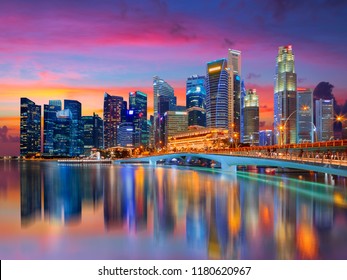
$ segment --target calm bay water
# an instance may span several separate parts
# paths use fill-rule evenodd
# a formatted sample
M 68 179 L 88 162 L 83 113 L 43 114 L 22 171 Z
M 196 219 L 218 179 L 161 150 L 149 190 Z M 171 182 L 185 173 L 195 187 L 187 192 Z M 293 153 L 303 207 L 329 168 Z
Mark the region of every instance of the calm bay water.
M 81 166 L 61 165 L 55 162 L 32 162 L 0 161 L 0 259 L 283 259 L 347 259 L 347 178 L 313 174 L 291 174 L 271 175 L 259 174 L 263 171 L 255 168 L 250 172 L 240 171 L 235 175 L 220 172 L 216 170 L 190 169 L 167 167 L 96 165 Z

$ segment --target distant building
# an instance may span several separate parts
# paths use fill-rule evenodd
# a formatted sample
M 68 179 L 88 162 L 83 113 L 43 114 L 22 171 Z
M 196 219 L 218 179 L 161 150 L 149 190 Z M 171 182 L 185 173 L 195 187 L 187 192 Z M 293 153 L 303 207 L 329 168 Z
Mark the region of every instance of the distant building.
M 25 156 L 30 153 L 41 153 L 41 106 L 36 104 L 28 98 L 21 98 L 20 101 L 20 155 Z
M 147 95 L 141 91 L 129 92 L 129 110 L 132 110 L 134 118 L 133 120 L 134 128 L 134 147 L 141 147 L 139 146 L 147 147 L 149 144 L 149 132 L 147 129 Z
M 225 143 L 229 142 L 228 137 L 229 139 L 228 131 L 227 129 L 215 128 L 200 128 L 198 129 L 194 129 L 173 135 L 173 136 L 168 137 L 168 143 L 167 147 L 168 151 L 187 151 L 191 150 L 198 151 L 204 151 L 211 150 L 215 148 L 225 147 Z
M 80 102 L 75 100 L 64 100 L 64 110 L 69 109 L 71 112 L 72 119 L 71 134 L 70 155 L 73 156 L 78 156 L 83 154 L 84 153 L 83 132 L 83 126 L 81 112 L 82 114 L 82 106 Z
M 296 143 L 297 139 L 297 131 L 296 127 L 297 123 L 296 119 L 297 101 L 296 93 L 297 87 L 297 76 L 295 72 L 294 57 L 291 45 L 280 46 L 276 60 L 275 88 L 274 93 L 274 130 L 276 143 L 281 144 L 287 144 Z
M 206 93 L 205 80 L 205 76 L 193 75 L 187 79 L 186 86 L 186 109 L 188 113 L 188 126 L 197 126 L 206 127 Z
M 331 140 L 334 136 L 334 132 L 333 128 L 334 122 L 334 103 L 333 99 L 329 100 L 326 100 L 320 99 L 315 101 L 316 106 L 316 112 L 315 116 L 316 120 L 317 135 L 318 141 L 327 141 Z
M 133 140 L 134 134 L 134 127 L 133 123 L 129 122 L 122 122 L 124 123 L 120 123 L 117 128 L 117 146 L 126 147 L 134 147 L 134 138 Z
M 108 148 L 117 146 L 117 126 L 121 123 L 122 119 L 122 111 L 124 115 L 124 111 L 123 98 L 118 96 L 112 96 L 105 92 L 104 97 L 103 117 L 104 119 L 104 148 Z
M 97 114 L 93 113 L 93 116 L 82 116 L 84 135 L 83 139 L 84 143 L 84 152 L 86 155 L 90 155 L 92 149 L 95 148 L 102 148 L 103 142 L 103 122 L 102 120 Z
M 44 146 L 43 153 L 46 155 L 53 155 L 54 153 L 54 144 L 53 140 L 54 136 L 54 127 L 56 123 L 56 113 L 62 109 L 62 105 L 60 100 L 50 100 L 48 105 L 44 104 L 44 125 L 43 146 Z
M 263 130 L 259 131 L 259 146 L 269 146 L 274 145 L 273 138 L 273 131 L 271 130 Z
M 187 131 L 188 127 L 188 116 L 187 112 L 177 111 L 169 111 L 164 113 L 164 122 L 165 130 L 164 134 L 165 136 L 163 145 L 166 146 L 168 142 L 168 137 L 170 137 L 176 134 Z
M 72 138 L 71 136 L 73 128 L 73 118 L 72 113 L 70 109 L 64 109 L 56 113 L 56 119 L 53 134 L 53 154 L 56 156 L 68 156 L 66 157 L 74 156 L 74 150 L 72 146 Z
M 229 77 L 227 61 L 226 59 L 220 59 L 207 63 L 206 84 L 206 126 L 212 128 L 219 128 L 228 129 L 229 123 L 228 115 L 229 89 Z
M 162 123 L 160 121 L 166 111 L 171 110 L 175 110 L 177 101 L 174 95 L 174 90 L 171 85 L 170 85 L 164 80 L 157 76 L 153 76 L 153 80 L 154 110 L 153 137 L 154 141 L 153 146 L 155 147 L 160 146 L 160 141 L 163 141 L 163 134 L 162 136 L 163 127 L 161 127 Z M 165 105 L 170 109 L 165 110 L 161 107 L 161 111 L 159 107 L 164 105 L 163 102 L 168 102 L 168 105 Z M 161 100 L 158 98 L 162 97 Z
M 244 99 L 243 117 L 244 125 L 244 133 L 243 137 L 242 142 L 245 143 L 252 145 L 259 145 L 259 98 L 257 94 L 255 89 L 249 89 Z
M 303 88 L 298 88 L 297 91 L 297 143 L 314 142 L 315 140 L 314 136 L 316 136 L 316 130 L 315 126 L 313 122 L 313 95 L 311 89 Z
M 241 119 L 241 62 L 241 51 L 229 49 L 228 52 L 228 67 L 229 71 L 228 96 L 228 127 L 230 135 L 236 135 L 237 137 L 236 141 L 239 142 L 241 135 L 241 129 L 240 125 Z

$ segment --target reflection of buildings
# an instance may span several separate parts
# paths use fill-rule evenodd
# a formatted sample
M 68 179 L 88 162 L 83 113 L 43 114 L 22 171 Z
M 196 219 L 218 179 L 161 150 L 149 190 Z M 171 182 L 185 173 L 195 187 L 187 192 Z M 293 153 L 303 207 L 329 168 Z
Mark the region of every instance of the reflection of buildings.
M 21 222 L 22 226 L 28 225 L 29 223 L 37 218 L 40 219 L 41 217 L 41 170 L 38 166 L 26 165 L 20 165 L 20 187 L 21 193 L 20 191 L 21 201 Z
M 317 258 L 318 254 L 318 239 L 316 231 L 314 227 L 314 214 L 313 197 L 305 197 L 301 195 L 297 195 L 296 208 L 296 241 L 297 251 L 300 258 L 307 259 L 312 259 Z
M 59 166 L 58 170 L 51 168 L 46 168 L 43 175 L 44 185 L 44 210 L 45 218 L 52 220 L 64 221 L 64 223 L 79 222 L 81 218 L 82 203 L 81 192 L 81 177 L 86 174 L 79 169 L 71 168 L 64 166 Z
M 295 259 L 295 227 L 296 211 L 294 194 L 286 189 L 284 188 L 278 188 L 275 195 L 274 200 L 274 235 L 276 244 L 277 254 L 276 258 L 281 259 Z M 284 185 L 287 183 L 283 181 L 279 183 Z
M 147 227 L 147 199 L 148 183 L 147 185 L 148 178 L 144 173 L 143 169 L 136 170 L 134 175 L 134 169 L 122 169 L 117 171 L 121 173 L 115 173 L 113 169 L 111 174 L 105 177 L 104 202 L 104 220 L 106 229 L 122 229 L 125 224 L 127 224 L 129 229 L 141 230 Z

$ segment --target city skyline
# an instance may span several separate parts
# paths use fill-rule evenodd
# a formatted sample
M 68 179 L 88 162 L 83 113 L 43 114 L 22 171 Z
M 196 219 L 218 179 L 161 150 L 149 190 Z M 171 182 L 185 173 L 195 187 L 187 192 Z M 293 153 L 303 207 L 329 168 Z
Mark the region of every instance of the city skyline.
M 213 3 L 192 1 L 181 3 L 168 3 L 164 1 L 144 1 L 136 4 L 122 1 L 106 1 L 101 4 L 96 1 L 77 1 L 73 3 L 62 1 L 37 1 L 26 3 L 19 1 L 7 1 L 0 3 L 0 32 L 4 38 L 0 45 L 0 94 L 2 98 L 0 114 L 1 144 L 1 155 L 6 151 L 19 155 L 19 97 L 26 97 L 38 104 L 48 104 L 48 99 L 74 99 L 83 103 L 83 115 L 102 114 L 103 92 L 126 98 L 131 91 L 141 90 L 148 95 L 148 115 L 153 114 L 153 91 L 152 86 L 153 76 L 157 75 L 172 84 L 180 106 L 185 103 L 185 85 L 187 77 L 195 74 L 205 75 L 207 61 L 228 57 L 226 51 L 230 48 L 242 51 L 242 73 L 246 89 L 256 88 L 259 97 L 261 129 L 272 129 L 273 115 L 273 100 L 275 57 L 279 46 L 292 44 L 295 49 L 295 66 L 298 79 L 298 87 L 314 88 L 320 81 L 327 81 L 335 86 L 333 93 L 340 104 L 344 103 L 347 86 L 345 79 L 347 56 L 344 51 L 346 43 L 346 32 L 343 28 L 346 20 L 346 3 L 322 1 L 308 1 L 298 4 L 279 1 L 267 1 L 261 4 L 250 1 L 231 3 L 223 1 Z M 248 17 L 232 17 L 227 10 L 236 10 Z

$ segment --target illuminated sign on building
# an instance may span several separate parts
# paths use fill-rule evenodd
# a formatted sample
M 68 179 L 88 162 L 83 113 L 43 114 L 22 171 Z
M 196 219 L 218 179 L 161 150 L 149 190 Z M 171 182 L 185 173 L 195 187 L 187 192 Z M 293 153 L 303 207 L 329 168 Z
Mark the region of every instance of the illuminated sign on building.
M 212 67 L 208 69 L 209 73 L 213 72 L 220 71 L 222 67 L 220 66 L 214 66 L 216 67 Z

